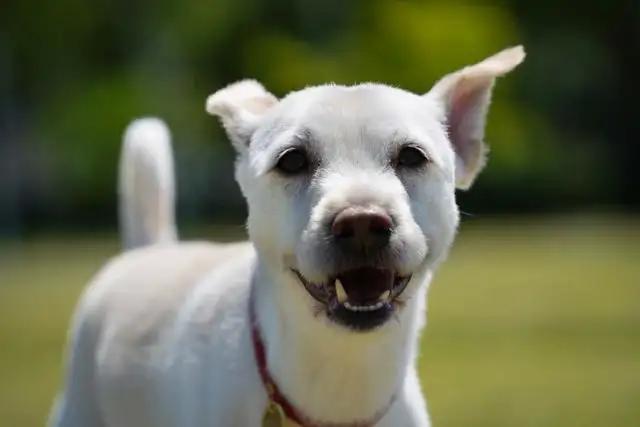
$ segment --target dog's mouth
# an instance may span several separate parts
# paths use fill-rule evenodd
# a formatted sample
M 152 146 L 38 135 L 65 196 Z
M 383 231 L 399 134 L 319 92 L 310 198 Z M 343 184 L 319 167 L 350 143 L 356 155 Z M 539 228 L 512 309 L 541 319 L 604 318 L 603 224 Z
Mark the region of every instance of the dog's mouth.
M 315 299 L 326 306 L 328 316 L 355 329 L 364 330 L 379 326 L 391 317 L 397 299 L 403 292 L 411 279 L 411 275 L 401 275 L 392 270 L 369 267 L 364 267 L 345 271 L 332 276 L 324 283 L 314 283 L 308 280 L 297 270 L 293 270 L 309 294 Z

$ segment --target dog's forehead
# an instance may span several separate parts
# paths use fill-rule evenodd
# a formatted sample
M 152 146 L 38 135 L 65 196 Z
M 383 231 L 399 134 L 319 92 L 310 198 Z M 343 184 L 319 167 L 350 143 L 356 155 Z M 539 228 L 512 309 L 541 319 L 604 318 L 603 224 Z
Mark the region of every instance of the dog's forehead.
M 297 125 L 305 127 L 320 134 L 328 131 L 357 132 L 362 133 L 367 127 L 382 128 L 401 128 L 407 126 L 421 126 L 420 122 L 429 121 L 430 109 L 429 103 L 422 97 L 400 89 L 378 84 L 362 84 L 355 86 L 348 86 L 328 85 L 313 87 L 294 93 L 282 100 L 280 112 L 284 118 L 293 119 Z
M 307 136 L 327 156 L 333 155 L 342 156 L 355 149 L 364 149 L 370 153 L 383 152 L 386 146 L 402 140 L 412 140 L 423 144 L 438 158 L 441 154 L 435 153 L 444 149 L 438 134 L 442 129 L 437 108 L 426 98 L 394 87 L 378 84 L 363 84 L 355 86 L 328 85 L 311 87 L 290 94 L 282 100 L 269 121 L 265 144 L 287 144 L 292 136 Z

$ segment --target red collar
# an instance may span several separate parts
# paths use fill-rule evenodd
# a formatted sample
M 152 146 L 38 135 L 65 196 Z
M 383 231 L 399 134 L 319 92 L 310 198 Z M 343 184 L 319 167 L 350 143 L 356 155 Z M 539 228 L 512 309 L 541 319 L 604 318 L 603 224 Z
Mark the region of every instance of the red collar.
M 285 417 L 303 427 L 374 427 L 388 411 L 395 399 L 395 394 L 385 408 L 374 416 L 372 419 L 347 423 L 320 423 L 312 422 L 290 403 L 288 399 L 283 395 L 268 371 L 266 353 L 256 316 L 253 300 L 253 291 L 250 292 L 250 314 L 251 328 L 254 353 L 260 375 L 267 392 L 270 404 L 274 404 L 280 407 Z

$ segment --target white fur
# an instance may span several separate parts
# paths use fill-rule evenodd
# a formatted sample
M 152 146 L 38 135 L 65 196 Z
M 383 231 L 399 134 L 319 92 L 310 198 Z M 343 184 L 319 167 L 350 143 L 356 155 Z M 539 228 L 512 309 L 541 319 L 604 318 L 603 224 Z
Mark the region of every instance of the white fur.
M 154 118 L 142 118 L 132 122 L 126 129 L 122 149 L 119 168 L 120 223 L 123 231 L 125 249 L 146 245 L 153 242 L 172 241 L 176 239 L 177 233 L 175 223 L 174 181 L 173 158 L 169 130 L 162 120 Z
M 398 398 L 377 426 L 428 426 L 430 422 L 415 365 L 420 331 L 425 323 L 427 286 L 454 239 L 458 223 L 455 187 L 467 188 L 483 165 L 484 150 L 479 149 L 493 80 L 518 65 L 525 55 L 517 47 L 442 79 L 427 95 L 417 95 L 383 85 L 369 84 L 347 87 L 331 85 L 306 88 L 278 100 L 255 81 L 242 81 L 215 93 L 207 101 L 207 111 L 220 118 L 238 152 L 236 176 L 249 207 L 248 226 L 251 244 L 176 243 L 172 212 L 166 201 L 174 199 L 168 175 L 171 167 L 168 133 L 158 121 L 137 122 L 124 139 L 122 184 L 125 240 L 131 250 L 110 261 L 89 285 L 78 307 L 70 336 L 68 376 L 49 424 L 53 427 L 259 427 L 268 402 L 265 389 L 258 374 L 250 337 L 248 299 L 252 288 L 255 294 L 257 316 L 267 351 L 268 367 L 279 387 L 296 407 L 314 420 L 343 423 L 369 418 L 384 407 L 395 392 Z M 338 263 L 324 237 L 325 221 L 347 206 L 377 205 L 392 216 L 397 225 L 392 241 L 393 263 L 401 274 L 413 274 L 395 318 L 372 332 L 355 332 L 329 320 L 290 270 L 295 268 L 314 281 L 324 281 Z M 296 140 L 314 154 L 318 167 L 311 177 L 285 178 L 272 171 L 277 154 Z M 389 167 L 391 153 L 408 140 L 420 146 L 432 160 L 427 168 L 409 173 Z M 129 178 L 139 172 L 145 179 Z

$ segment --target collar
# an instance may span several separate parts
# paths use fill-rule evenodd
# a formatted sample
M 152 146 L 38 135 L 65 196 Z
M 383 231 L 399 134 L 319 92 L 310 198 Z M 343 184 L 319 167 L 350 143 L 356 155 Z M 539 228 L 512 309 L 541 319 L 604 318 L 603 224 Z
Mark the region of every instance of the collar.
M 268 395 L 270 408 L 278 408 L 286 418 L 302 427 L 373 427 L 388 412 L 396 397 L 395 393 L 387 405 L 370 419 L 346 423 L 320 423 L 311 421 L 305 416 L 284 396 L 271 376 L 267 367 L 267 360 L 265 348 L 256 316 L 253 300 L 254 291 L 251 289 L 249 305 L 252 339 L 254 354 L 260 376 Z

